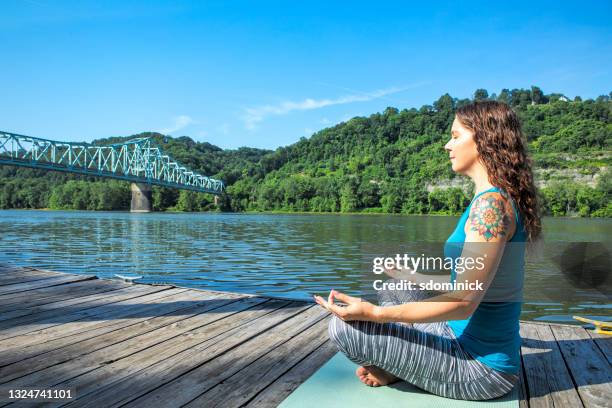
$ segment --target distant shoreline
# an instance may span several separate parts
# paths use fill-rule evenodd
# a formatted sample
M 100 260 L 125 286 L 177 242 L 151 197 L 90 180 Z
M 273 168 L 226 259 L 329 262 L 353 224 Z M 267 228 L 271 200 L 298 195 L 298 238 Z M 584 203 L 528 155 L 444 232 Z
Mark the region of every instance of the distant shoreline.
M 374 216 L 396 216 L 421 217 L 425 216 L 440 217 L 445 216 L 454 217 L 458 217 L 462 214 L 442 214 L 438 213 L 422 214 L 393 213 L 373 212 L 326 212 L 294 211 L 271 210 L 263 211 L 252 211 L 254 210 L 240 212 L 222 211 L 185 211 L 166 210 L 162 211 L 152 211 L 149 213 L 134 213 L 138 214 L 163 213 L 174 214 L 234 214 L 238 215 L 243 214 L 255 215 L 259 214 L 264 215 L 272 215 L 276 214 L 283 215 L 318 215 L 341 216 L 345 215 Z M 69 209 L 33 208 L 13 208 L 9 209 L 0 209 L 0 211 L 35 211 L 58 212 L 78 212 L 101 213 L 109 212 L 112 213 L 129 213 L 129 210 L 83 210 Z M 548 215 L 542 216 L 546 218 L 564 219 L 562 218 L 573 219 L 591 219 L 608 220 L 612 218 L 608 217 L 583 217 L 576 215 L 564 215 L 560 216 Z

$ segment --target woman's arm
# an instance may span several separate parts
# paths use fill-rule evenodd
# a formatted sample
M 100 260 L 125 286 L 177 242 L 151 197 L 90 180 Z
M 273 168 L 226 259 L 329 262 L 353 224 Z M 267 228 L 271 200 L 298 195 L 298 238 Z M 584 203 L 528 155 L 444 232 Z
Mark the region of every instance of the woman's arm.
M 425 301 L 408 303 L 400 305 L 381 307 L 377 307 L 373 310 L 375 321 L 382 322 L 397 322 L 418 323 L 465 319 L 471 315 L 477 307 L 494 277 L 503 253 L 506 241 L 516 227 L 512 208 L 506 200 L 497 192 L 484 194 L 476 200 L 472 206 L 469 217 L 466 223 L 466 238 L 461 257 L 465 259 L 482 257 L 482 267 L 474 265 L 470 268 L 466 268 L 464 272 L 456 275 L 456 281 L 464 283 L 482 283 L 483 290 L 457 290 L 434 297 Z
M 444 321 L 445 320 L 461 320 L 469 317 L 468 308 L 468 303 L 448 300 L 450 301 L 425 301 L 408 303 L 400 305 L 380 307 L 376 306 L 374 310 L 374 315 L 372 320 L 380 323 L 391 322 L 420 323 Z

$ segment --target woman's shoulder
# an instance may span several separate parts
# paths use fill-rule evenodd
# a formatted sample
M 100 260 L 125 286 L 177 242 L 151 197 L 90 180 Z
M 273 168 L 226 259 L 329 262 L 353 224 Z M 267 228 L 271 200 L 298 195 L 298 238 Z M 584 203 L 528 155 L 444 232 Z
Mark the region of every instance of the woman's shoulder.
M 489 205 L 502 210 L 514 218 L 519 218 L 520 215 L 517 211 L 517 207 L 515 202 L 511 195 L 504 190 L 498 187 L 494 187 L 484 192 L 475 199 L 472 207 L 476 205 L 485 206 Z
M 471 206 L 468 219 L 469 228 L 476 228 L 479 230 L 486 231 L 490 234 L 495 235 L 507 235 L 509 241 L 513 236 L 515 231 L 520 222 L 516 208 L 512 199 L 504 190 L 498 188 L 494 188 L 479 195 L 474 201 Z

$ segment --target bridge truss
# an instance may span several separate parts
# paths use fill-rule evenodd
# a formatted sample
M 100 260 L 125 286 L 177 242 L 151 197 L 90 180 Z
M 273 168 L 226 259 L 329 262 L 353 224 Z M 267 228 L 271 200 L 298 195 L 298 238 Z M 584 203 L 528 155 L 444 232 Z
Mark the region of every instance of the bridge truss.
M 115 144 L 103 145 L 95 145 L 84 143 L 61 142 L 0 131 L 0 164 L 4 164 L 66 172 L 101 177 L 120 179 L 137 183 L 145 183 L 167 187 L 210 193 L 218 195 L 224 191 L 224 182 L 194 172 L 178 163 L 162 151 L 151 138 L 138 138 Z

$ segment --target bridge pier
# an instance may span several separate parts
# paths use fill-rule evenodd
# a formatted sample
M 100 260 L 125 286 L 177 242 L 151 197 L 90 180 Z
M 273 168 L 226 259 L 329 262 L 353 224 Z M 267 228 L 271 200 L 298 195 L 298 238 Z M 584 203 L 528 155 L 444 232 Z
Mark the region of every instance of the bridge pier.
M 131 183 L 131 212 L 152 212 L 152 192 L 151 185 L 146 183 Z

